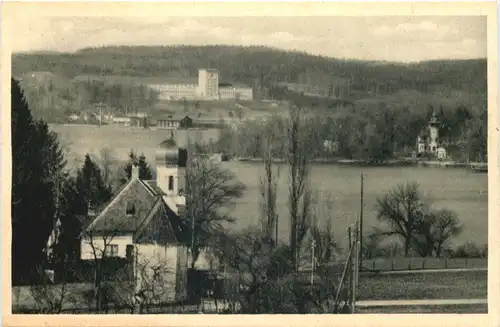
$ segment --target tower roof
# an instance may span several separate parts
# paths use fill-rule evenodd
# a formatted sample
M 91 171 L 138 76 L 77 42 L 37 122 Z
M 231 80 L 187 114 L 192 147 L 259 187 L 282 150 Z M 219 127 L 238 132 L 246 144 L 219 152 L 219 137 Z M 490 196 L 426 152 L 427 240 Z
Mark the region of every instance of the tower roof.
M 172 136 L 171 138 L 165 140 L 159 144 L 159 147 L 162 148 L 177 148 L 177 145 L 175 140 Z
M 430 121 L 431 124 L 434 124 L 438 122 L 438 117 L 437 112 L 435 107 L 433 110 L 433 111 Z
M 171 137 L 167 139 L 160 143 L 156 152 L 156 165 L 177 165 L 179 156 L 179 150 L 172 131 Z

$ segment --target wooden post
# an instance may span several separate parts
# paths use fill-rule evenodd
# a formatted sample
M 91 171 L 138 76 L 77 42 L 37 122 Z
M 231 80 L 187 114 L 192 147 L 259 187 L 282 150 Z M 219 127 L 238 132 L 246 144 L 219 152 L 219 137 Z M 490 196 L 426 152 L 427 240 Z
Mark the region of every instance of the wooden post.
M 354 245 L 353 260 L 353 272 L 352 295 L 352 308 L 351 306 L 352 313 L 355 313 L 356 296 L 359 276 L 359 259 L 360 253 L 359 226 L 359 222 L 356 222 L 356 226 L 354 234 L 354 240 L 353 247 Z
M 360 205 L 360 212 L 359 231 L 360 251 L 361 251 L 360 262 L 360 266 L 362 266 L 363 262 L 363 222 L 364 192 L 364 177 L 362 173 L 361 176 L 361 184 Z
M 347 292 L 349 304 L 352 308 L 353 298 L 352 289 L 353 275 L 353 271 L 352 252 L 348 257 L 348 262 L 346 263 L 349 267 L 348 276 L 348 281 L 347 286 L 348 288 Z M 352 233 L 350 225 L 348 228 L 348 233 L 349 251 L 353 245 L 352 240 Z
M 357 265 L 356 257 L 355 253 L 357 252 L 356 245 L 356 233 L 357 235 L 356 229 L 355 229 L 353 237 L 353 246 L 352 244 L 354 250 L 352 256 L 352 275 L 351 292 L 352 296 L 351 307 L 351 313 L 355 313 L 355 309 L 356 289 L 356 263 Z
M 314 280 L 315 262 L 315 241 L 313 238 L 312 243 L 312 257 L 311 261 L 312 265 L 311 276 L 310 275 L 311 281 L 310 279 L 311 286 L 313 286 Z

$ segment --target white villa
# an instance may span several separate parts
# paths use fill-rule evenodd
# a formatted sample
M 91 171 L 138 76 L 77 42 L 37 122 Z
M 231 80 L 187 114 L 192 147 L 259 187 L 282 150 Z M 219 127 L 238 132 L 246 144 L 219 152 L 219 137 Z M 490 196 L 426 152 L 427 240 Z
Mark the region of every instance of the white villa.
M 417 153 L 422 154 L 431 154 L 435 156 L 439 160 L 445 160 L 447 157 L 447 153 L 445 148 L 441 144 L 439 140 L 439 132 L 438 134 L 439 123 L 437 117 L 435 110 L 427 127 L 421 132 L 417 138 Z
M 187 295 L 187 284 L 189 224 L 184 221 L 185 199 L 183 194 L 187 156 L 187 150 L 177 148 L 174 138 L 161 142 L 156 153 L 157 180 L 140 180 L 138 167 L 133 167 L 131 179 L 124 185 L 81 234 L 81 260 L 96 260 L 105 257 L 113 257 L 130 260 L 132 267 L 136 291 L 145 290 L 153 291 L 145 284 L 157 277 L 160 282 L 155 285 L 156 292 L 160 286 L 164 289 L 160 301 L 165 302 L 185 299 Z

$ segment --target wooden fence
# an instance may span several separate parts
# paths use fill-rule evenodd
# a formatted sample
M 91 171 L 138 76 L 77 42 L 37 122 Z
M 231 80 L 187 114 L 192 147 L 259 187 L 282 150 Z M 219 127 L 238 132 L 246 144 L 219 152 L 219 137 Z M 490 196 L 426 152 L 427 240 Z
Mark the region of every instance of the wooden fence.
M 391 258 L 369 259 L 364 259 L 362 263 L 362 268 L 365 270 L 386 271 L 409 270 L 434 269 L 466 269 L 487 268 L 488 262 L 486 258 L 420 258 Z
M 387 258 L 365 259 L 360 263 L 362 271 L 378 271 L 382 272 L 387 271 L 427 270 L 458 269 L 484 269 L 488 267 L 488 262 L 487 258 L 429 258 L 415 257 L 411 258 L 399 257 Z M 340 260 L 330 264 L 330 266 L 336 273 L 340 274 L 345 263 L 345 260 Z M 311 265 L 308 261 L 299 268 L 304 273 L 311 273 Z

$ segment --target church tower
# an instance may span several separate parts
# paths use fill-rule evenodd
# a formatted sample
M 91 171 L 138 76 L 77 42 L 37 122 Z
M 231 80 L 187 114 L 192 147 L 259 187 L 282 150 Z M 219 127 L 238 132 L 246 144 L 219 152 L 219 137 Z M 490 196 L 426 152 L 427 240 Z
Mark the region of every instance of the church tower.
M 178 147 L 172 132 L 171 137 L 159 144 L 156 152 L 157 186 L 163 191 L 165 200 L 171 205 L 173 210 L 177 212 L 178 207 L 184 206 L 185 204 L 184 190 L 185 186 L 185 173 L 187 157 L 187 151 Z

